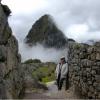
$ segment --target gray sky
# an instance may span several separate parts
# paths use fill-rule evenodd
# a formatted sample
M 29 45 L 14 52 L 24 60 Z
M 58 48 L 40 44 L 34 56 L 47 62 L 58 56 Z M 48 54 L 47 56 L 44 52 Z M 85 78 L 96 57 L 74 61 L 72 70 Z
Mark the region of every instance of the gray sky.
M 16 35 L 18 39 L 22 39 L 25 38 L 26 35 L 30 29 L 33 23 L 41 16 L 45 14 L 51 14 L 54 18 L 54 19 L 58 26 L 64 33 L 67 37 L 72 38 L 79 42 L 84 41 L 91 39 L 94 39 L 99 40 L 100 38 L 100 15 L 99 11 L 100 7 L 100 0 L 2 0 L 2 3 L 7 4 L 10 8 L 12 11 L 12 15 L 9 20 L 11 26 L 15 35 Z
M 67 37 L 72 38 L 79 42 L 84 42 L 88 40 L 100 40 L 100 0 L 2 0 L 2 3 L 7 4 L 10 8 L 12 11 L 12 15 L 9 19 L 10 26 L 12 27 L 13 33 L 16 36 L 19 41 L 19 50 L 22 55 L 22 61 L 26 60 L 30 58 L 38 58 L 45 62 L 46 61 L 53 61 L 57 60 L 58 62 L 58 59 L 62 54 L 65 55 L 63 52 L 65 51 L 58 51 L 51 48 L 52 49 L 46 49 L 42 46 L 40 45 L 34 46 L 36 47 L 28 48 L 23 42 L 23 40 L 27 34 L 33 24 L 38 19 L 43 15 L 45 14 L 49 14 L 53 16 L 54 20 L 57 25 L 63 32 Z
M 25 38 L 26 35 L 30 29 L 33 23 L 41 16 L 45 14 L 51 14 L 54 18 L 54 19 L 58 26 L 64 33 L 67 37 L 72 38 L 74 38 L 77 42 L 84 41 L 90 39 L 95 39 L 99 40 L 100 38 L 100 15 L 99 11 L 100 7 L 100 0 L 3 0 L 2 3 L 7 4 L 10 8 L 12 11 L 12 15 L 9 20 L 9 21 L 14 33 L 17 37 L 19 39 Z

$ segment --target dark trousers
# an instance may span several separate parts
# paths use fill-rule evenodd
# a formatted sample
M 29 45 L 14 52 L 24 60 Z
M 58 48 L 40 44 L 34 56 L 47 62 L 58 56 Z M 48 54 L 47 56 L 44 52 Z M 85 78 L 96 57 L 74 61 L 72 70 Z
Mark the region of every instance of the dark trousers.
M 58 75 L 57 84 L 58 90 L 61 90 L 63 85 L 64 80 L 65 82 L 65 89 L 66 91 L 69 87 L 68 75 L 66 78 L 60 78 L 60 74 Z
M 57 83 L 58 90 L 61 90 L 62 89 L 63 81 L 66 79 L 62 78 L 61 80 L 60 75 L 61 77 L 60 73 L 58 76 Z

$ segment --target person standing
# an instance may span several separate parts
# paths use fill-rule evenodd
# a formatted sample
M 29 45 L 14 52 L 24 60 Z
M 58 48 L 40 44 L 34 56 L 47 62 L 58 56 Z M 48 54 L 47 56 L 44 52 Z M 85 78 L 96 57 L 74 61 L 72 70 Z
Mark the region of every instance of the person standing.
M 67 77 L 68 79 L 67 75 L 68 77 L 68 65 L 65 59 L 65 57 L 61 57 L 60 62 L 59 64 L 58 62 L 58 64 L 55 71 L 56 78 L 58 90 L 61 90 L 62 88 L 63 82 L 68 80 Z M 67 82 L 66 81 L 66 83 L 67 83 Z M 66 88 L 65 87 L 65 89 L 66 89 Z

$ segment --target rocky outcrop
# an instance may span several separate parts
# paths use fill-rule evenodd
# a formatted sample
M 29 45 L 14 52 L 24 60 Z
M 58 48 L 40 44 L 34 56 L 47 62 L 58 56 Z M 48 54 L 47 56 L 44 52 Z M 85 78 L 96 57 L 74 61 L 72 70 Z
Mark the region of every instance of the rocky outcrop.
M 46 15 L 43 16 L 37 21 L 36 22 L 32 27 L 32 29 L 31 29 L 26 37 L 26 43 L 32 46 L 33 45 L 37 43 L 43 44 L 45 47 L 60 48 L 66 47 L 67 43 L 67 39 L 64 35 L 57 27 L 53 21 L 54 20 L 50 17 L 52 16 Z
M 12 34 L 11 28 L 9 27 L 8 20 L 8 16 L 9 16 L 11 11 L 10 10 L 7 6 L 3 5 L 0 2 L 0 99 L 7 99 L 18 98 L 20 94 L 23 89 L 23 78 L 24 80 L 21 66 L 21 57 L 19 53 L 18 55 L 18 43 L 16 39 Z
M 69 64 L 69 76 L 70 84 L 72 87 L 73 85 L 75 89 L 75 93 L 76 93 L 81 96 L 83 96 L 80 98 L 100 99 L 100 42 L 96 42 L 95 44 L 91 46 L 86 44 L 72 43 L 69 44 L 68 62 Z

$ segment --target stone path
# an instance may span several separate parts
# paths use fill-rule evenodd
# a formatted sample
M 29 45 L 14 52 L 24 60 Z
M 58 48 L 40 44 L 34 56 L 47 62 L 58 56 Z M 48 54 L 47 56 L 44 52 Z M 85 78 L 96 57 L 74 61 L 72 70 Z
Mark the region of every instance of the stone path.
M 46 99 L 61 99 L 59 100 L 64 99 L 78 99 L 78 97 L 73 93 L 73 89 L 71 87 L 69 90 L 65 91 L 64 88 L 60 91 L 58 91 L 56 85 L 54 83 L 54 81 L 52 82 L 47 83 L 48 91 L 41 91 L 41 90 L 37 92 L 30 92 L 32 91 L 28 92 L 30 91 L 26 92 L 24 99 L 43 99 L 41 100 Z

